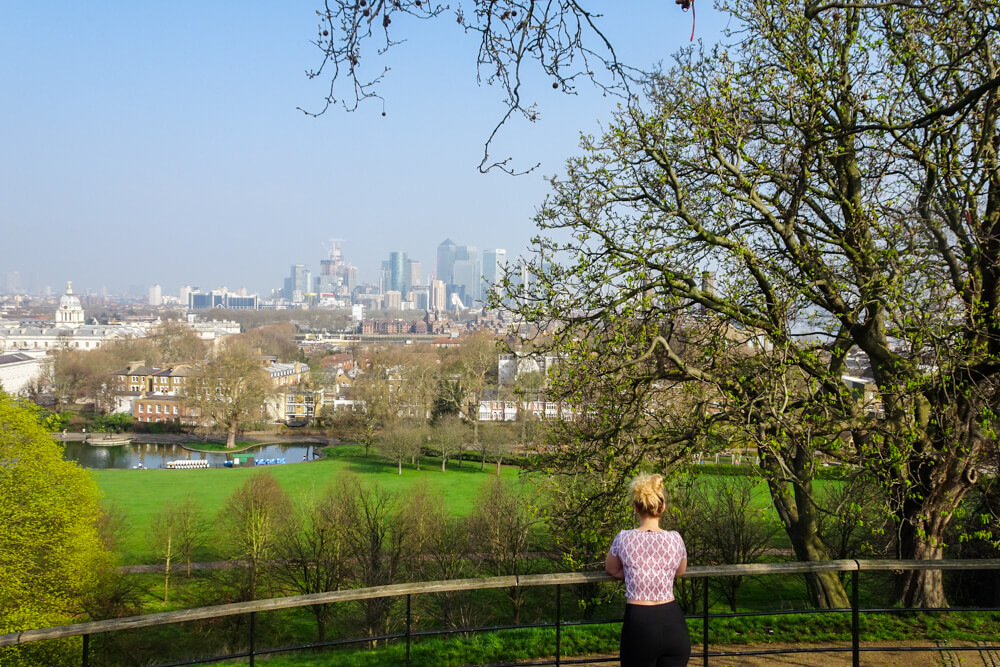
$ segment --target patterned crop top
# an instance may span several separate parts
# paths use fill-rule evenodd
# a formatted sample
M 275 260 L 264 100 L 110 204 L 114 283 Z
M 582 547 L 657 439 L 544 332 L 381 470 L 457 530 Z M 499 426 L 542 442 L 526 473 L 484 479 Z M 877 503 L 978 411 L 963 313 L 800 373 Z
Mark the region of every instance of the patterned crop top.
M 666 602 L 674 599 L 673 584 L 675 573 L 682 561 L 687 557 L 684 543 L 679 533 L 675 531 L 655 531 L 625 530 L 618 533 L 611 546 L 610 553 L 621 560 L 624 570 L 627 601 L 661 601 Z

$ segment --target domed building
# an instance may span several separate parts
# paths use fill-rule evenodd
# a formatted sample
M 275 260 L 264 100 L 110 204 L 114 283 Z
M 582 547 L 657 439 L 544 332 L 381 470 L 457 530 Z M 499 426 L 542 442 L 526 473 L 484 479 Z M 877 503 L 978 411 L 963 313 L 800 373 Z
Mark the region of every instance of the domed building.
M 58 327 L 64 327 L 75 329 L 85 324 L 84 310 L 78 297 L 72 293 L 72 281 L 69 280 L 66 293 L 61 297 L 59 306 L 55 314 L 55 322 Z
M 0 322 L 0 352 L 22 352 L 30 355 L 51 353 L 61 350 L 91 350 L 98 349 L 110 340 L 121 338 L 139 338 L 147 335 L 147 327 L 141 324 L 112 325 L 86 324 L 84 312 L 80 299 L 72 290 L 72 283 L 68 282 L 66 293 L 62 296 L 53 321 L 49 323 L 42 321 L 21 322 L 14 326 Z

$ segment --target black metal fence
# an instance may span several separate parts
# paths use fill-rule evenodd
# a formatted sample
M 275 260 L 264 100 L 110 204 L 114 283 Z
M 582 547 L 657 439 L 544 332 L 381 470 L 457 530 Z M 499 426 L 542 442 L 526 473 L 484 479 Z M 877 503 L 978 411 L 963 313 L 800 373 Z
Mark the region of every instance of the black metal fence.
M 91 659 L 90 637 L 104 633 L 240 615 L 248 616 L 248 650 L 241 652 L 162 664 L 157 667 L 175 667 L 244 658 L 254 667 L 256 657 L 284 652 L 394 640 L 405 642 L 405 664 L 409 666 L 413 639 L 436 635 L 507 630 L 519 628 L 554 628 L 553 658 L 529 662 L 494 663 L 491 667 L 617 662 L 617 658 L 599 659 L 570 659 L 562 657 L 562 630 L 573 625 L 617 623 L 621 620 L 567 621 L 563 619 L 563 586 L 614 580 L 604 572 L 583 572 L 499 577 L 413 583 L 276 598 L 25 631 L 0 635 L 0 648 L 34 642 L 82 636 L 81 666 L 88 667 Z M 863 609 L 859 605 L 860 573 L 870 571 L 941 570 L 1000 570 L 1000 559 L 936 561 L 850 560 L 689 567 L 684 578 L 706 578 L 702 613 L 692 617 L 700 619 L 702 626 L 701 651 L 691 655 L 707 667 L 710 658 L 799 653 L 850 653 L 855 666 L 860 665 L 860 654 L 869 651 L 982 651 L 982 646 L 861 646 L 860 616 L 870 613 L 915 613 L 941 611 L 1000 611 L 1000 607 Z M 257 613 L 322 604 L 333 604 L 385 597 L 404 597 L 406 603 L 405 630 L 398 633 L 275 648 L 257 648 Z M 551 622 L 457 629 L 413 631 L 412 596 L 455 591 L 554 586 L 555 617 Z M 808 574 L 819 572 L 850 572 L 852 605 L 847 608 L 725 613 L 710 613 L 708 580 L 717 577 Z M 811 647 L 721 652 L 711 650 L 711 619 L 758 616 L 778 616 L 786 614 L 849 614 L 851 622 L 851 647 Z

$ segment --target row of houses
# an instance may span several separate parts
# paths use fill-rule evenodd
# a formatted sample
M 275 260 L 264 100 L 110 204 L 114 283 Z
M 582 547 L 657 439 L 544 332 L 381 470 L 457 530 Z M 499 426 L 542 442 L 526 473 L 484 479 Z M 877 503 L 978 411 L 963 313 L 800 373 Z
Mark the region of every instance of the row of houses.
M 108 407 L 114 412 L 128 412 L 138 423 L 173 422 L 187 425 L 197 423 L 198 415 L 183 400 L 188 380 L 199 371 L 199 365 L 191 363 L 179 364 L 162 367 L 151 367 L 142 362 L 134 362 L 112 374 L 118 390 L 113 395 L 114 404 Z M 300 362 L 278 363 L 276 357 L 260 356 L 259 361 L 268 374 L 277 393 L 275 398 L 264 407 L 267 418 L 280 419 L 313 419 L 323 404 L 323 390 L 296 389 L 310 378 L 309 366 Z

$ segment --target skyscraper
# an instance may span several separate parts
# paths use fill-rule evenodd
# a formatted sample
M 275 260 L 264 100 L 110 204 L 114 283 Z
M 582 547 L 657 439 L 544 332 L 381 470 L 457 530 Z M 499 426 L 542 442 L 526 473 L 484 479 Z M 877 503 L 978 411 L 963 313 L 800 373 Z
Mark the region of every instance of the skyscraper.
M 285 279 L 284 283 L 283 298 L 293 301 L 304 299 L 304 295 L 310 291 L 311 283 L 311 273 L 305 264 L 296 264 L 291 266 L 289 277 Z
M 394 251 L 389 254 L 390 283 L 389 289 L 398 292 L 403 292 L 404 286 L 404 269 L 408 261 L 406 253 Z
M 421 269 L 421 263 L 417 260 L 407 259 L 404 269 L 404 277 L 403 282 L 404 292 L 408 291 L 420 285 L 422 280 Z
M 505 249 L 498 249 L 487 249 L 483 251 L 483 259 L 482 263 L 483 277 L 483 286 L 481 291 L 482 297 L 485 301 L 489 292 L 498 288 L 497 284 L 503 280 L 506 263 L 506 253 Z
M 453 267 L 455 259 L 456 244 L 449 239 L 445 239 L 437 248 L 436 279 L 443 281 L 446 285 L 453 282 Z

